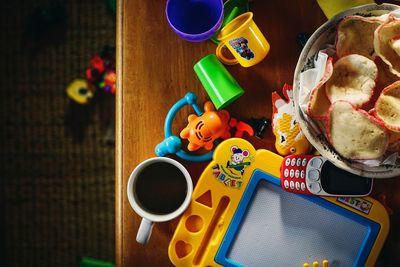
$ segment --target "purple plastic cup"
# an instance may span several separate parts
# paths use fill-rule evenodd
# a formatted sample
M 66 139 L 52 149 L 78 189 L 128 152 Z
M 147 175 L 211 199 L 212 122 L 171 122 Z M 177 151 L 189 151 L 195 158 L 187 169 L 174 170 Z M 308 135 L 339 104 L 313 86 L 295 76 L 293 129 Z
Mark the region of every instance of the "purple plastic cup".
M 169 23 L 176 34 L 187 41 L 197 42 L 206 40 L 212 37 L 216 31 L 220 28 L 223 18 L 223 0 L 168 0 L 166 6 L 166 16 Z

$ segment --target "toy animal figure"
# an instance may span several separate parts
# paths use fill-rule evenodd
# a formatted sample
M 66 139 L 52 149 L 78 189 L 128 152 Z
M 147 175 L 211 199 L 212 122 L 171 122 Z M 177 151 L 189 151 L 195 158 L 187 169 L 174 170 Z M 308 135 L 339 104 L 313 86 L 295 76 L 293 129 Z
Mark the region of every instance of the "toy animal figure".
M 293 89 L 291 85 L 285 84 L 282 90 L 286 99 L 281 98 L 278 93 L 274 92 L 272 94 L 273 117 L 272 122 L 273 132 L 276 137 L 275 147 L 278 153 L 284 156 L 291 154 L 304 154 L 309 152 L 312 147 L 302 132 L 300 126 L 296 120 L 293 101 L 291 99 Z
M 202 147 L 203 147 L 207 150 L 211 150 L 213 147 L 213 143 L 217 138 L 227 139 L 231 137 L 229 124 L 230 114 L 225 110 L 215 111 L 213 104 L 209 101 L 207 101 L 204 106 L 204 113 L 200 116 L 193 114 L 189 115 L 188 120 L 188 125 L 181 131 L 180 136 L 181 138 L 190 140 L 187 149 L 190 151 L 195 151 Z

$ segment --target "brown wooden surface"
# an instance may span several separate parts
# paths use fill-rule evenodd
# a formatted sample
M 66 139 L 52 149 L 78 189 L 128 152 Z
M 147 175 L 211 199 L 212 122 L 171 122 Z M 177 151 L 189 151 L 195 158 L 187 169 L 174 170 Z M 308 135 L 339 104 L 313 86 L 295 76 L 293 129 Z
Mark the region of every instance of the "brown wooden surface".
M 215 51 L 216 45 L 211 42 L 191 43 L 179 38 L 170 28 L 165 17 L 165 0 L 150 1 L 120 0 L 118 4 L 117 53 L 118 88 L 117 101 L 117 171 L 116 194 L 116 266 L 171 266 L 167 252 L 168 245 L 178 220 L 167 223 L 159 223 L 155 225 L 152 236 L 148 245 L 142 246 L 136 243 L 135 236 L 141 219 L 132 210 L 127 199 L 126 186 L 129 175 L 138 163 L 150 157 L 155 156 L 154 147 L 163 140 L 163 128 L 165 116 L 173 104 L 189 91 L 194 91 L 198 96 L 201 107 L 207 96 L 193 70 L 193 65 L 203 57 Z M 252 3 L 251 9 L 254 13 L 254 19 L 271 45 L 270 54 L 259 64 L 249 68 L 238 66 L 226 66 L 245 90 L 245 94 L 227 108 L 233 116 L 239 119 L 248 119 L 252 117 L 264 117 L 271 118 L 271 91 L 280 91 L 284 83 L 292 83 L 294 70 L 301 48 L 296 41 L 296 36 L 302 32 L 311 33 L 327 20 L 315 1 L 310 0 L 294 1 L 290 0 L 268 1 L 259 0 Z M 256 148 L 264 148 L 275 151 L 273 146 L 274 138 L 269 128 L 262 139 L 248 138 Z M 207 163 L 191 163 L 180 160 L 188 169 L 195 183 Z M 174 122 L 174 134 L 185 126 L 187 115 L 194 112 L 188 108 L 180 112 Z

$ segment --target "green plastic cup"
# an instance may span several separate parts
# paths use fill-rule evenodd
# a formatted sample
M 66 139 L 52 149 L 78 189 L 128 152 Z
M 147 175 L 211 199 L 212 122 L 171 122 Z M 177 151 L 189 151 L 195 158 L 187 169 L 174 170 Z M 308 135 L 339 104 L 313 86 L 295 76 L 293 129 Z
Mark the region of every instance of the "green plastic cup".
M 225 67 L 218 59 L 215 54 L 211 54 L 198 61 L 194 66 L 194 70 L 214 105 L 217 110 L 225 108 L 227 106 L 244 94 L 244 91 L 241 87 Z

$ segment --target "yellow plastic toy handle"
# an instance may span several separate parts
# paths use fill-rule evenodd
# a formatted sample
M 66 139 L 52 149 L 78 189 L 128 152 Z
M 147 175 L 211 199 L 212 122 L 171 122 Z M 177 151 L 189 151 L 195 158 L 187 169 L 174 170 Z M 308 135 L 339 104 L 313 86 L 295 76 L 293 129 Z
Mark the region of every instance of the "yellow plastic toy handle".
M 322 267 L 329 267 L 329 264 L 328 260 L 323 260 L 322 263 Z M 312 264 L 312 267 L 318 267 L 319 265 L 318 261 L 314 261 Z M 308 263 L 304 263 L 303 266 L 304 267 L 309 267 L 310 265 Z
M 238 60 L 235 58 L 231 59 L 227 58 L 223 55 L 222 50 L 225 45 L 223 42 L 220 42 L 217 47 L 216 50 L 216 55 L 221 62 L 227 65 L 233 65 L 238 64 Z

